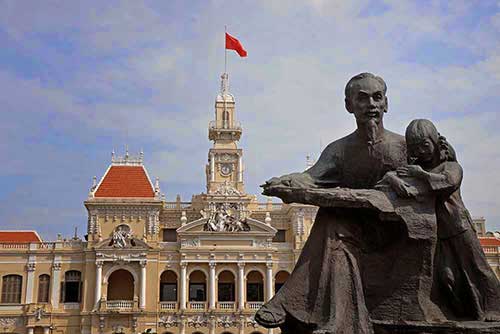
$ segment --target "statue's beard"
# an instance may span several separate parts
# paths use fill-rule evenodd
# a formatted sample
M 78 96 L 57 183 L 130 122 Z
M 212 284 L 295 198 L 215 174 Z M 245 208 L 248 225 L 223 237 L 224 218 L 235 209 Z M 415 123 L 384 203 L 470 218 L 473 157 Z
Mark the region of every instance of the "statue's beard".
M 376 141 L 378 136 L 379 124 L 378 120 L 374 119 L 369 119 L 368 121 L 364 123 L 365 131 L 368 141 L 372 142 Z

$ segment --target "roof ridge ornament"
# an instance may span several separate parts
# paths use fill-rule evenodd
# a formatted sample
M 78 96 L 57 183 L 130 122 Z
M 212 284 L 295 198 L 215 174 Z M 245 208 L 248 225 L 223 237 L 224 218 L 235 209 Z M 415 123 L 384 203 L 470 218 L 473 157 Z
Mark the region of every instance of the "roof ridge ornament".
M 124 156 L 117 156 L 114 151 L 113 149 L 112 153 L 112 157 L 111 162 L 113 166 L 142 166 L 143 164 L 144 154 L 142 150 L 141 151 L 138 156 L 134 156 L 129 154 L 128 148 L 127 146 L 126 151 Z

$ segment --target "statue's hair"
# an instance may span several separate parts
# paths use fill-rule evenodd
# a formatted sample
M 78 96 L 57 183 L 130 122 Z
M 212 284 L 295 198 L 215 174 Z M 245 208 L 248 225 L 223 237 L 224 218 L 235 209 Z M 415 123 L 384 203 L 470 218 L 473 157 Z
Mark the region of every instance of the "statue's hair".
M 430 120 L 424 119 L 416 119 L 412 120 L 406 129 L 405 138 L 407 145 L 416 144 L 428 138 L 432 141 L 435 146 L 435 148 L 439 149 L 440 155 L 440 161 L 456 161 L 456 155 L 454 150 L 444 137 L 441 136 L 438 131 L 434 124 Z M 409 155 L 407 159 L 412 159 Z
M 349 100 L 352 96 L 352 89 L 355 83 L 360 80 L 367 78 L 372 78 L 378 81 L 382 84 L 383 88 L 384 95 L 385 95 L 387 90 L 387 86 L 385 82 L 382 78 L 371 73 L 365 72 L 357 75 L 351 78 L 346 85 L 345 90 L 345 98 Z
M 426 119 L 415 119 L 410 122 L 406 129 L 405 137 L 408 144 L 418 143 L 426 139 L 426 138 L 430 138 L 433 143 L 438 146 L 439 134 L 436 128 L 432 122 Z

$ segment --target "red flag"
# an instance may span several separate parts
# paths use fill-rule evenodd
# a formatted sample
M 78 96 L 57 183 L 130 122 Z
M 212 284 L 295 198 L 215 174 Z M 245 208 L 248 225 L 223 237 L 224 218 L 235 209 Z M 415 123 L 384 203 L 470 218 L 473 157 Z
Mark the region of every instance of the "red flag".
M 225 48 L 230 50 L 234 50 L 238 53 L 240 57 L 246 57 L 248 52 L 244 49 L 239 40 L 234 37 L 230 35 L 226 32 L 225 36 L 226 34 Z

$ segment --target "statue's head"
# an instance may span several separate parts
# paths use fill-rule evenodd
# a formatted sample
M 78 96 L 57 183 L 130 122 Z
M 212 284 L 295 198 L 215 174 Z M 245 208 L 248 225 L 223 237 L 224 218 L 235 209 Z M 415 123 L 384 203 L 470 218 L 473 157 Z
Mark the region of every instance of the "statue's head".
M 405 137 L 406 140 L 408 157 L 416 164 L 426 164 L 431 162 L 439 157 L 439 134 L 436 128 L 432 122 L 426 119 L 418 119 L 411 121 L 406 130 Z
M 350 79 L 345 88 L 345 106 L 348 112 L 354 114 L 355 118 L 358 123 L 366 123 L 372 120 L 377 123 L 381 123 L 384 113 L 387 112 L 388 106 L 388 101 L 386 95 L 387 88 L 386 84 L 382 78 L 371 73 L 361 73 Z

